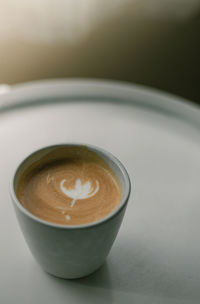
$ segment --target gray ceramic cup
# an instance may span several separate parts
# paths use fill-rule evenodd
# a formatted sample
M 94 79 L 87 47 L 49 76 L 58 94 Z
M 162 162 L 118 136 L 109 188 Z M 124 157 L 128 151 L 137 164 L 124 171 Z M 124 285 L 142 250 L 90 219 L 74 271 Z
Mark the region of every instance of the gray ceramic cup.
M 41 219 L 35 216 L 23 207 L 16 195 L 16 191 L 19 179 L 22 174 L 29 166 L 49 152 L 60 147 L 83 146 L 80 144 L 62 144 L 43 148 L 33 153 L 20 163 L 13 175 L 11 182 L 10 192 L 17 218 L 25 239 L 32 254 L 45 271 L 57 277 L 69 279 L 79 278 L 90 274 L 99 268 L 104 262 L 109 252 L 116 237 L 124 215 L 129 197 L 131 188 L 130 180 L 126 170 L 119 160 L 115 158 L 112 154 L 94 146 L 87 145 L 88 149 L 97 153 L 106 161 L 118 177 L 122 187 L 122 199 L 120 205 L 111 213 L 106 217 L 96 222 L 88 224 L 74 226 L 54 224 Z

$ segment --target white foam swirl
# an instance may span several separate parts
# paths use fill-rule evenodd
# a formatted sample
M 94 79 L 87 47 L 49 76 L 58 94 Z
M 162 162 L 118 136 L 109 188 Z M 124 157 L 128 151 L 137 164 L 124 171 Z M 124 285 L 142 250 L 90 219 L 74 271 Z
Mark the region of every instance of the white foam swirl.
M 76 179 L 75 188 L 73 189 L 67 189 L 64 185 L 64 184 L 66 181 L 66 179 L 63 179 L 60 184 L 60 188 L 63 193 L 72 199 L 71 207 L 73 207 L 75 204 L 77 200 L 84 199 L 92 197 L 98 192 L 100 187 L 99 184 L 98 180 L 96 180 L 96 187 L 94 190 L 92 187 L 90 181 L 88 181 L 84 184 L 83 185 L 81 181 L 78 177 L 78 179 Z

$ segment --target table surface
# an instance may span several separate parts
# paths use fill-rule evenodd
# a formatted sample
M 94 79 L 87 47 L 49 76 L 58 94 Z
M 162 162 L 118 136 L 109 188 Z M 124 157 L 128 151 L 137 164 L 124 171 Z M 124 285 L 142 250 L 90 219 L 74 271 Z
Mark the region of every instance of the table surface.
M 25 85 L 14 89 L 0 98 L 0 139 L 1 151 L 0 166 L 1 170 L 0 197 L 1 210 L 0 217 L 0 241 L 1 245 L 0 274 L 0 302 L 5 303 L 49 303 L 128 303 L 177 304 L 200 303 L 200 265 L 199 261 L 200 251 L 199 233 L 200 225 L 199 217 L 200 211 L 200 163 L 199 159 L 200 149 L 199 123 L 200 112 L 197 108 L 175 98 L 140 87 L 112 83 L 79 81 L 56 81 Z M 33 150 L 45 145 L 69 141 L 84 142 L 100 146 L 116 155 L 127 167 L 133 186 L 133 190 L 122 227 L 106 262 L 100 270 L 88 277 L 77 280 L 61 280 L 44 273 L 36 263 L 28 249 L 16 220 L 9 196 L 8 184 L 14 168 L 21 159 Z

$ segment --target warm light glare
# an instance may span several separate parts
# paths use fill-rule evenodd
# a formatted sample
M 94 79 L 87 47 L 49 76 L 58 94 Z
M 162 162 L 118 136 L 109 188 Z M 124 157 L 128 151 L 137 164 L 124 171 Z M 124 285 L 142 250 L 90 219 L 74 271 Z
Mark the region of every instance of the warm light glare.
M 135 16 L 149 16 L 155 18 L 165 17 L 180 20 L 190 17 L 200 5 L 199 0 L 117 0 L 113 1 L 101 0 L 37 0 L 32 1 L 22 0 L 0 0 L 0 39 L 8 39 L 12 38 L 23 39 L 34 41 L 50 42 L 60 40 L 65 40 L 69 42 L 73 42 L 87 34 L 94 25 L 114 15 L 118 15 L 123 11 L 123 7 L 130 6 L 129 13 Z

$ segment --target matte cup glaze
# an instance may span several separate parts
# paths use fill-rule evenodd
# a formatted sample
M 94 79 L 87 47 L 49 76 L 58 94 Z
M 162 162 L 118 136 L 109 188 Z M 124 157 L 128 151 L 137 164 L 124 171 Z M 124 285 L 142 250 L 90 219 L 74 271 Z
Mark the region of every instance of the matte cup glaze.
M 33 255 L 37 261 L 45 271 L 55 276 L 68 279 L 79 278 L 90 274 L 100 267 L 104 262 L 109 252 L 116 237 L 122 221 L 130 194 L 130 180 L 126 170 L 122 164 L 111 154 L 99 148 L 93 146 L 87 145 L 88 149 L 98 154 L 107 162 L 118 178 L 122 187 L 122 200 L 119 206 L 111 213 L 106 217 L 96 222 L 83 225 L 69 226 L 71 225 L 61 225 L 52 223 L 42 220 L 35 216 L 25 209 L 19 201 L 16 195 L 16 189 L 20 177 L 27 168 L 33 163 L 51 151 L 60 147 L 83 146 L 78 144 L 62 144 L 43 148 L 33 153 L 24 160 L 17 168 L 12 179 L 10 193 L 18 221 L 27 243 Z

